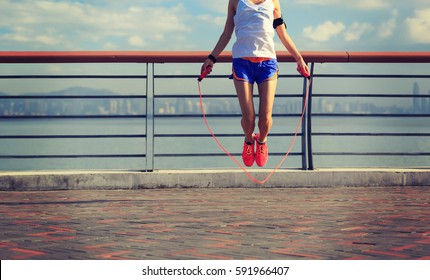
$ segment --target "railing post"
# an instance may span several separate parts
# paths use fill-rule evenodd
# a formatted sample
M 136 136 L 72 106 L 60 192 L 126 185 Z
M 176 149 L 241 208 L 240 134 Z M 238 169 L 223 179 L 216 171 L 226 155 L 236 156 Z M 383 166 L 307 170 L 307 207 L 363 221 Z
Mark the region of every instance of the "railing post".
M 147 63 L 147 71 L 146 90 L 147 94 L 146 109 L 146 165 L 146 172 L 152 172 L 154 169 L 154 109 L 154 103 L 155 105 L 154 96 L 155 89 L 154 82 L 154 63 Z M 151 64 L 151 67 L 148 66 Z
M 312 139 L 312 100 L 313 86 L 314 82 L 313 79 L 315 62 L 311 63 L 311 68 L 310 73 L 312 80 L 312 82 L 309 88 L 309 94 L 307 108 L 307 146 L 308 166 L 308 170 L 314 170 L 313 158 Z
M 307 122 L 306 118 L 303 118 L 301 126 L 301 134 L 302 132 L 301 141 L 301 145 L 302 165 L 302 170 L 307 170 L 307 155 L 306 157 L 307 146 L 306 139 L 307 141 L 306 132 L 307 132 L 306 127 L 306 122 Z M 303 91 L 302 106 L 303 110 L 307 110 L 307 108 L 305 108 L 306 96 L 306 92 L 308 80 L 305 77 L 303 80 Z

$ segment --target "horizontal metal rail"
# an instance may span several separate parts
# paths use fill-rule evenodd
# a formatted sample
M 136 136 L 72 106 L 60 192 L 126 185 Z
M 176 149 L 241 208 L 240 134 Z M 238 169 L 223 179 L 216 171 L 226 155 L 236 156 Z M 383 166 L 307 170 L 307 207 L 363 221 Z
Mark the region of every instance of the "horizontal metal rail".
M 146 134 L 126 134 L 110 135 L 106 134 L 108 135 L 0 135 L 0 139 L 104 139 L 131 138 L 146 138 Z
M 167 154 L 169 153 L 156 153 L 155 156 L 158 157 L 170 158 L 187 157 L 224 157 L 227 155 L 224 153 L 203 153 L 205 154 L 199 153 L 174 153 Z M 284 153 L 275 153 L 271 152 L 270 155 L 273 156 L 283 156 L 286 154 Z M 237 157 L 241 157 L 242 153 L 229 153 L 233 156 Z M 300 156 L 303 154 L 301 153 L 291 153 L 288 155 L 293 156 Z
M 419 98 L 429 98 L 430 100 L 430 95 L 419 95 L 403 94 L 313 94 L 313 97 L 334 97 L 332 98 L 339 97 L 362 97 L 381 98 L 412 98 L 410 97 Z
M 213 136 L 212 135 L 205 133 L 207 134 L 154 134 L 154 137 L 161 138 L 168 138 L 172 137 L 179 138 L 198 137 L 203 137 L 210 138 Z M 236 134 L 232 133 L 228 134 L 219 133 L 218 135 L 217 133 L 217 137 L 222 138 L 229 137 L 233 138 L 238 137 L 243 137 L 243 134 Z M 293 136 L 296 134 L 292 133 L 271 133 L 270 135 L 274 137 L 286 137 Z M 297 136 L 301 136 L 300 132 Z
M 430 78 L 430 75 L 415 75 L 395 74 L 397 75 L 391 74 L 315 74 L 314 77 L 317 78 L 363 78 L 370 79 L 368 78 L 379 79 L 384 78 L 388 79 L 409 78 L 426 79 Z
M 392 136 L 393 137 L 429 137 L 430 133 L 349 133 L 329 132 L 322 133 L 320 132 L 313 132 L 313 136 L 363 136 L 367 137 L 372 136 L 377 137 L 381 137 L 385 136 L 388 137 Z
M 24 120 L 39 119 L 135 119 L 140 118 L 144 119 L 148 116 L 146 115 L 62 115 L 58 116 L 50 115 L 36 116 L 38 115 L 17 116 L 14 115 L 10 116 L 0 116 L 0 119 L 7 120 L 20 120 L 20 119 Z
M 44 63 L 200 63 L 206 59 L 209 51 L 0 51 L 0 63 L 27 64 Z M 305 51 L 300 52 L 307 63 L 430 63 L 430 52 L 359 52 L 337 51 Z M 277 57 L 279 62 L 295 62 L 294 57 L 287 52 L 278 52 Z M 225 51 L 218 58 L 218 62 L 232 62 L 231 52 Z
M 317 152 L 313 154 L 315 155 L 334 156 L 415 156 L 421 156 L 426 157 L 430 156 L 430 153 L 412 153 L 398 152 L 394 153 L 384 152 L 368 152 L 364 153 L 362 152 L 358 153 L 348 152 L 343 153 L 339 152 Z
M 101 155 L 0 155 L 0 159 L 65 159 L 86 158 L 144 158 L 147 156 L 144 154 L 128 154 L 130 155 L 124 154 L 103 154 Z
M 145 79 L 148 77 L 145 75 L 0 75 L 0 79 Z
M 84 95 L 86 96 L 80 95 L 15 95 L 1 96 L 0 94 L 0 100 L 3 99 L 26 99 L 24 100 L 31 99 L 144 99 L 148 98 L 146 96 L 134 95 Z
M 396 117 L 415 118 L 419 118 L 426 117 L 424 118 L 430 117 L 430 114 L 411 114 L 403 113 L 405 114 L 380 113 L 382 114 L 374 113 L 313 113 L 313 117 L 355 117 L 359 118 L 362 117 L 366 118 L 373 117 L 392 118 Z

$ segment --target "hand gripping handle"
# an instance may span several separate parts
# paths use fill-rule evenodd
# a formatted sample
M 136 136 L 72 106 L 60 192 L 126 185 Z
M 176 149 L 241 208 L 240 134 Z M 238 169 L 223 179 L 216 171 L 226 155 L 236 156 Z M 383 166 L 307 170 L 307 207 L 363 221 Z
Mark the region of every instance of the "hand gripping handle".
M 198 79 L 199 83 L 200 82 L 211 72 L 212 68 L 213 67 L 207 67 L 200 75 Z
M 306 72 L 305 71 L 302 67 L 298 66 L 300 67 L 297 67 L 297 71 L 306 78 L 309 79 L 310 79 L 310 73 Z

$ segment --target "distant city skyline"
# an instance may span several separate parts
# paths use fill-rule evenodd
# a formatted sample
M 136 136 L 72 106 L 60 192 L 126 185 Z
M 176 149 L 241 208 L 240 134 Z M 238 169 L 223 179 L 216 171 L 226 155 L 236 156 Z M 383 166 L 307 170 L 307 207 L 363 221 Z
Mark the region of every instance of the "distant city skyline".
M 23 99 L 12 98 L 16 96 L 0 92 L 0 115 L 5 116 L 49 116 L 72 115 L 140 115 L 146 114 L 146 99 L 136 94 L 136 98 L 122 98 L 120 93 L 116 93 L 112 91 L 80 87 L 74 87 L 56 93 L 56 99 L 51 99 L 53 94 L 45 94 L 50 99 L 43 99 L 43 94 L 38 93 L 38 99 L 34 97 L 34 93 L 23 94 L 33 98 Z M 430 113 L 430 91 L 426 94 L 421 94 L 419 84 L 414 82 L 411 93 L 411 98 L 398 105 L 394 104 L 382 105 L 370 101 L 345 98 L 326 98 L 314 97 L 312 113 L 364 113 L 397 114 L 406 113 L 411 114 Z M 198 98 L 158 98 L 155 103 L 154 113 L 162 115 L 183 114 L 201 114 L 200 104 Z M 203 104 L 206 114 L 240 114 L 240 109 L 236 98 L 233 93 L 231 98 L 209 99 L 204 100 Z M 272 111 L 276 114 L 296 114 L 301 112 L 303 106 L 301 98 L 277 97 Z M 98 95 L 109 96 L 120 96 L 109 98 L 93 98 Z M 74 95 L 73 99 L 67 99 L 67 95 Z M 91 99 L 85 99 L 85 95 L 92 95 Z

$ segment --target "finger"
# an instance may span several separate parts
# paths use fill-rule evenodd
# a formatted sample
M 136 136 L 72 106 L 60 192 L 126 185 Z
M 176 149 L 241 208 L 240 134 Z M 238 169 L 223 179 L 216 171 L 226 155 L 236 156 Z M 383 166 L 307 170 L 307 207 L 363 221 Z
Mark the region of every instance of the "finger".
M 202 66 L 201 69 L 201 73 L 205 72 L 207 68 L 211 68 L 210 72 L 212 70 L 213 64 L 210 64 L 212 63 L 206 61 Z
M 309 69 L 307 65 L 306 64 L 304 69 L 305 73 L 309 75 Z

